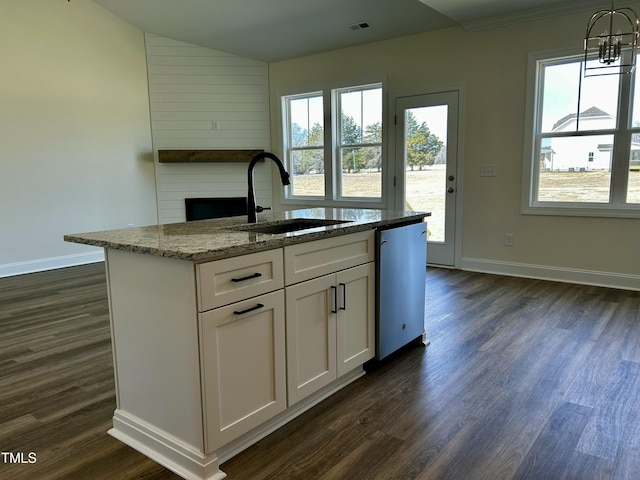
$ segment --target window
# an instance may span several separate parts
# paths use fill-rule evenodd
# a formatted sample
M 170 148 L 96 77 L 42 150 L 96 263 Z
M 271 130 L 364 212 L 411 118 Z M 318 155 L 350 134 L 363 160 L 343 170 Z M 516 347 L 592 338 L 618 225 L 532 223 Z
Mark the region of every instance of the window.
M 636 159 L 640 151 L 640 102 L 634 99 L 634 90 L 640 96 L 635 73 L 631 75 L 603 75 L 583 78 L 584 56 L 580 54 L 551 59 L 543 58 L 531 58 L 530 65 L 529 106 L 527 118 L 527 147 L 523 188 L 523 211 L 527 213 L 573 215 L 620 216 L 640 216 L 640 165 Z
M 325 192 L 324 179 L 324 132 L 323 101 L 322 92 L 299 96 L 287 97 L 285 103 L 288 127 L 285 143 L 289 147 L 287 153 L 287 162 L 291 180 L 291 186 L 289 190 L 293 196 L 324 197 Z
M 383 171 L 382 152 L 382 85 L 374 84 L 287 96 L 282 98 L 284 133 L 283 141 L 285 162 L 291 175 L 291 186 L 287 189 L 286 198 L 298 200 L 302 199 L 336 201 L 382 202 Z M 325 126 L 325 121 L 331 122 Z

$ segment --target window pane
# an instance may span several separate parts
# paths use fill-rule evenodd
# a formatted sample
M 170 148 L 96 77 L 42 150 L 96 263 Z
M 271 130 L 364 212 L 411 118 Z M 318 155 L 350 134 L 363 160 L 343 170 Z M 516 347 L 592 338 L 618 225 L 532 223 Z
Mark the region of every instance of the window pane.
M 582 78 L 580 67 L 581 61 L 563 64 L 545 66 L 544 71 L 544 90 L 542 100 L 542 132 L 557 132 L 611 129 L 616 127 L 616 121 L 619 79 L 617 75 L 588 77 Z M 580 85 L 582 79 L 580 106 L 579 126 L 577 120 L 578 96 Z
M 288 169 L 290 174 L 291 185 L 289 189 L 289 196 L 305 196 L 324 197 L 325 193 L 324 180 L 324 130 L 323 99 L 321 94 L 312 94 L 306 97 L 290 98 L 288 104 L 289 136 L 290 140 Z
M 632 135 L 632 141 L 630 157 L 628 184 L 626 199 L 627 203 L 640 203 L 640 133 L 636 133 Z
M 382 196 L 381 161 L 382 157 L 381 152 L 381 146 L 373 146 L 369 147 L 348 147 L 340 149 L 341 163 L 342 197 L 352 197 L 379 198 Z
M 382 108 L 382 88 L 364 90 L 340 92 L 340 137 L 339 141 L 340 145 L 351 145 L 363 143 L 381 142 Z
M 611 171 L 611 162 L 613 135 L 597 135 L 559 138 L 542 138 L 539 157 L 538 201 L 561 202 L 588 202 L 605 203 L 609 202 Z
M 633 108 L 632 113 L 632 127 L 640 127 L 640 75 L 637 75 L 637 69 L 635 75 L 635 80 L 634 97 L 632 103 Z M 637 58 L 637 64 L 639 59 Z
M 292 167 L 290 172 L 291 178 L 291 185 L 290 189 L 291 195 L 298 196 L 313 196 L 324 197 L 325 193 L 324 170 L 324 149 L 306 149 L 304 150 L 291 150 L 291 161 Z
M 338 91 L 338 95 L 340 110 L 339 115 L 340 129 L 338 141 L 339 147 L 339 168 L 342 190 L 337 196 L 344 198 L 381 198 L 382 191 L 382 88 L 366 88 L 364 89 Z M 367 144 L 360 147 L 353 147 L 362 144 Z
M 302 146 L 322 146 L 324 142 L 323 111 L 322 96 L 313 96 L 315 97 L 299 98 L 290 100 L 289 109 L 291 134 L 291 144 L 293 147 Z

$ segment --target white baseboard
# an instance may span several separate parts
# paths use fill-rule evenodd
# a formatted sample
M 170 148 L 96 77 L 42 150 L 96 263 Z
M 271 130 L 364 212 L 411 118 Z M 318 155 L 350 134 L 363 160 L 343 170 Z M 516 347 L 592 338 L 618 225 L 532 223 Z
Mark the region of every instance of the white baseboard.
M 25 274 L 79 265 L 104 261 L 104 250 L 99 251 L 47 258 L 27 261 L 0 265 L 0 278 Z
M 205 455 L 198 451 L 194 447 L 147 423 L 141 419 L 127 412 L 116 409 L 113 419 L 113 428 L 109 430 L 108 434 L 133 448 L 187 480 L 223 480 L 227 475 L 219 470 L 219 463 L 215 454 Z
M 462 259 L 459 266 L 462 270 L 538 279 L 613 288 L 640 291 L 640 275 L 622 274 L 610 272 L 595 271 L 548 266 L 486 260 L 466 257 Z
M 118 409 L 114 412 L 113 425 L 108 434 L 133 448 L 187 480 L 223 480 L 227 475 L 219 469 L 219 465 L 244 450 L 346 386 L 364 375 L 366 371 L 361 367 L 353 370 L 261 425 L 246 433 L 213 453 L 206 455 L 198 451 L 192 446 L 125 411 Z

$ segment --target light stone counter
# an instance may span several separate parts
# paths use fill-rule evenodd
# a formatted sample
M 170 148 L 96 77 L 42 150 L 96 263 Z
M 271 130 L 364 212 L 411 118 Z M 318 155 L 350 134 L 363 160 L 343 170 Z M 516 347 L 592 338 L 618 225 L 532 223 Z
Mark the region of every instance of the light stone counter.
M 384 227 L 421 221 L 431 213 L 366 209 L 340 208 L 313 208 L 278 212 L 265 212 L 258 215 L 258 223 L 277 223 L 296 218 L 347 221 L 343 223 L 279 234 L 271 234 L 232 230 L 247 223 L 247 217 L 243 216 L 123 229 L 64 235 L 65 241 L 150 255 L 193 261 L 198 263 L 241 255 L 253 252 L 267 250 L 293 244 Z

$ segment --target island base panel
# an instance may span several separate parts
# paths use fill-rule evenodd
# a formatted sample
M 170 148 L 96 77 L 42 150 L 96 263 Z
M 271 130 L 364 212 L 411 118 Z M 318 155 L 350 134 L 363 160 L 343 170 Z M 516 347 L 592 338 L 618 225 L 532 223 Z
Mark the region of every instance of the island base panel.
M 172 471 L 186 480 L 223 480 L 227 475 L 219 469 L 219 461 L 215 454 L 206 455 L 194 450 L 187 445 L 166 433 L 158 430 L 139 419 L 120 410 L 116 410 L 113 419 L 113 428 L 109 430 L 108 434 Z

